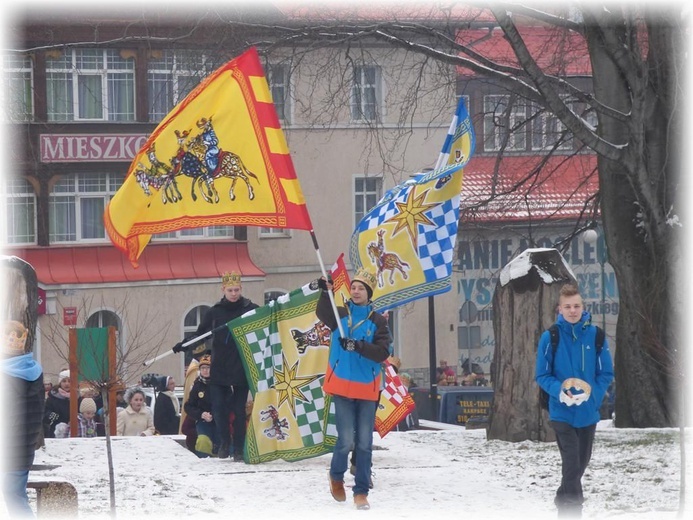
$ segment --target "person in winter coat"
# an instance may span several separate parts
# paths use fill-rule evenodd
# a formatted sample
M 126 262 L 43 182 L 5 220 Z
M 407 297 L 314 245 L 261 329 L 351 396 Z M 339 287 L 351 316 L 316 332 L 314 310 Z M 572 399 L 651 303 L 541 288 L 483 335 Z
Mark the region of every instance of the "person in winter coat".
M 145 395 L 143 390 L 137 387 L 127 389 L 125 395 L 125 399 L 128 404 L 127 408 L 118 412 L 116 432 L 118 436 L 149 436 L 154 435 L 155 429 L 151 410 L 145 404 Z
M 219 445 L 219 441 L 212 411 L 212 406 L 208 384 L 211 367 L 211 356 L 205 354 L 199 362 L 199 375 L 193 384 L 187 400 L 184 407 L 188 417 L 195 421 L 196 434 L 195 452 L 201 457 L 206 457 L 217 453 Z
M 584 500 L 581 479 L 590 460 L 596 427 L 600 419 L 599 409 L 606 392 L 614 376 L 612 359 L 606 340 L 599 354 L 595 346 L 596 327 L 591 324 L 591 315 L 583 309 L 583 301 L 578 289 L 574 284 L 567 284 L 560 289 L 557 324 L 559 332 L 559 341 L 554 355 L 549 331 L 545 331 L 539 339 L 536 363 L 535 379 L 541 388 L 549 394 L 549 413 L 550 425 L 554 429 L 562 462 L 562 479 L 554 500 L 560 516 L 580 517 Z
M 372 457 L 372 442 L 377 403 L 382 385 L 382 372 L 380 364 L 389 357 L 390 335 L 386 318 L 374 310 L 371 301 L 376 283 L 375 275 L 363 269 L 359 269 L 351 281 L 350 293 L 351 299 L 342 307 L 337 308 L 344 336 L 341 335 L 327 291 L 333 290 L 331 281 L 320 280 L 318 284 L 322 291 L 316 310 L 317 317 L 332 330 L 332 335 L 323 391 L 331 395 L 335 406 L 337 438 L 331 461 L 329 473 L 330 491 L 334 499 L 341 502 L 346 500 L 344 485 L 344 474 L 348 468 L 349 454 L 353 444 L 356 456 L 356 467 L 355 484 L 353 488 L 354 502 L 358 509 L 366 509 L 370 507 L 367 499 Z
M 80 404 L 78 418 L 78 437 L 97 437 L 97 427 L 95 419 L 97 408 L 95 400 L 89 397 L 84 397 Z
M 246 420 L 245 409 L 249 388 L 239 351 L 231 333 L 225 324 L 258 306 L 242 295 L 241 275 L 235 271 L 222 275 L 222 285 L 223 297 L 206 313 L 194 335 L 195 337 L 214 330 L 211 353 L 211 365 L 209 385 L 213 414 L 220 444 L 218 458 L 229 458 L 231 446 L 231 437 L 228 417 L 233 412 L 234 416 L 233 425 L 233 460 L 242 462 L 246 433 Z M 172 350 L 176 353 L 185 351 L 199 345 L 200 341 L 183 346 L 184 341 L 175 345 Z
M 3 407 L 1 413 L 5 426 L 0 434 L 0 443 L 4 450 L 2 469 L 2 490 L 10 518 L 29 517 L 33 518 L 34 514 L 30 506 L 26 489 L 30 469 L 34 460 L 34 454 L 42 427 L 42 421 L 45 402 L 42 366 L 32 358 L 32 353 L 25 353 L 25 345 L 28 333 L 23 324 L 17 321 L 8 321 L 5 326 L 2 348 L 2 369 Z
M 71 386 L 70 373 L 69 369 L 64 369 L 59 374 L 59 382 L 57 387 L 53 388 L 46 399 L 43 424 L 45 438 L 55 438 L 55 426 L 60 423 L 70 424 L 70 390 Z
M 156 388 L 159 393 L 156 399 L 156 405 L 154 408 L 154 425 L 156 430 L 162 435 L 178 435 L 180 415 L 180 403 L 174 393 L 175 387 L 175 381 L 173 377 L 169 376 L 163 376 L 158 379 Z
M 186 408 L 186 404 L 189 397 L 192 386 L 199 375 L 199 359 L 194 355 L 185 372 L 184 388 L 183 405 L 180 418 L 179 433 L 185 435 L 185 443 L 190 452 L 196 453 L 195 447 L 197 436 L 195 420 L 187 415 Z

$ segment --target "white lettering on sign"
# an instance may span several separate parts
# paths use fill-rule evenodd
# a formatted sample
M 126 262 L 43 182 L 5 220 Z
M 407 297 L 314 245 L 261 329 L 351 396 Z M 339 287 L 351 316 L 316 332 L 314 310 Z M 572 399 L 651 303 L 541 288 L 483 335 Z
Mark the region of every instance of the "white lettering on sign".
M 40 139 L 41 162 L 45 163 L 66 162 L 131 162 L 149 137 L 145 134 L 41 134 Z

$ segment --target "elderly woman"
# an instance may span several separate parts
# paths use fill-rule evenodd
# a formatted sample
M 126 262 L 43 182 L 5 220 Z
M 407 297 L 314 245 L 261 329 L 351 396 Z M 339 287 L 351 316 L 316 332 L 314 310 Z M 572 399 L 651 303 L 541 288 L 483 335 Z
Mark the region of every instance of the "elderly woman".
M 125 400 L 128 404 L 127 408 L 119 412 L 117 418 L 117 435 L 122 436 L 150 436 L 154 434 L 155 430 L 151 410 L 145 406 L 145 395 L 142 389 L 137 387 L 127 389 L 125 396 Z

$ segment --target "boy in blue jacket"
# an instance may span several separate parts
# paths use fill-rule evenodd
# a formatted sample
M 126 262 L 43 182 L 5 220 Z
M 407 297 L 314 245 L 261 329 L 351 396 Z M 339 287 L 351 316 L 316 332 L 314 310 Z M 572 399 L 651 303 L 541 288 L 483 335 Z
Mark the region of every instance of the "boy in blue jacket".
M 590 460 L 596 425 L 600 419 L 599 409 L 608 387 L 614 377 L 612 360 L 606 340 L 599 354 L 595 342 L 597 328 L 591 324 L 591 315 L 584 310 L 582 298 L 575 284 L 567 284 L 560 289 L 557 324 L 559 331 L 559 341 L 554 355 L 549 332 L 545 330 L 539 341 L 536 364 L 535 380 L 549 395 L 549 415 L 550 423 L 555 432 L 562 463 L 562 479 L 555 498 L 559 516 L 580 517 L 584 500 L 581 479 Z

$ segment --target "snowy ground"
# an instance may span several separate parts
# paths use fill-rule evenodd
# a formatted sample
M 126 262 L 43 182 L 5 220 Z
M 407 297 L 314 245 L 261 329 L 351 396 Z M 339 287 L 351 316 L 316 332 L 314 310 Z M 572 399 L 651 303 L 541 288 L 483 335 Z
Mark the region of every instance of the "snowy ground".
M 552 499 L 559 481 L 560 463 L 556 443 L 486 441 L 484 429 L 466 431 L 463 427 L 451 426 L 439 431 L 390 432 L 383 440 L 375 433 L 374 450 L 375 489 L 370 492 L 371 512 L 355 511 L 350 494 L 347 503 L 336 503 L 328 492 L 327 473 L 330 455 L 293 463 L 278 461 L 255 466 L 221 459 L 198 459 L 170 437 L 117 437 L 113 439 L 118 517 L 155 519 L 189 517 L 202 519 L 279 517 L 300 518 L 349 518 L 370 515 L 420 520 L 442 514 L 463 518 L 556 518 Z M 625 518 L 652 519 L 677 518 L 680 482 L 680 453 L 678 429 L 617 430 L 607 421 L 601 422 L 598 429 L 593 458 L 583 482 L 587 498 L 583 518 Z M 37 453 L 35 464 L 55 465 L 59 468 L 32 472 L 30 479 L 57 478 L 73 482 L 79 493 L 79 518 L 110 518 L 105 438 L 88 439 L 47 439 L 47 445 Z M 686 450 L 690 459 L 692 431 L 688 429 Z M 346 486 L 353 486 L 353 478 L 347 473 Z M 693 493 L 687 492 L 690 505 Z M 689 487 L 693 484 L 688 470 Z

